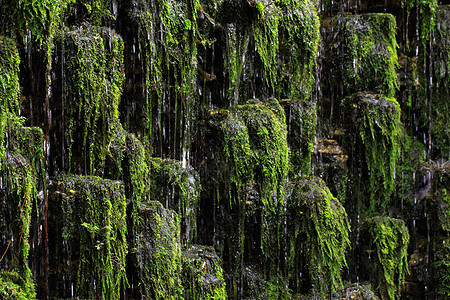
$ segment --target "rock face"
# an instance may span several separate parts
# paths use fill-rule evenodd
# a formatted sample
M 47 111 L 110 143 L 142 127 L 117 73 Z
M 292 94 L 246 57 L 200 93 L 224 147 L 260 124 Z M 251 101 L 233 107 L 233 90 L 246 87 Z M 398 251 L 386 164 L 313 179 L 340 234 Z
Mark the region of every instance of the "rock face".
M 0 0 L 0 299 L 102 298 L 107 299 L 307 299 L 312 298 L 389 299 L 450 298 L 449 102 L 449 1 L 439 0 L 374 1 L 306 0 L 85 0 L 29 1 Z

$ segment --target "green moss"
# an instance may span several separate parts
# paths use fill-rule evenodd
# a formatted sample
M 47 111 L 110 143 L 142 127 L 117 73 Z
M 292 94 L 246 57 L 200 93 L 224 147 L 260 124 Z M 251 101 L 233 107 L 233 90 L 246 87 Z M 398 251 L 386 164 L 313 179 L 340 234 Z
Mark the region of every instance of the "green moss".
M 271 192 L 281 199 L 284 182 L 288 169 L 288 154 L 286 125 L 284 112 L 276 99 L 271 99 L 266 103 L 256 100 L 250 100 L 247 104 L 241 105 L 229 111 L 224 111 L 225 117 L 218 125 L 223 135 L 223 163 L 229 167 L 230 173 L 222 174 L 221 178 L 229 176 L 229 180 L 237 186 L 242 187 L 254 181 L 261 183 L 261 200 L 268 210 L 273 209 Z
M 450 297 L 450 240 L 447 236 L 446 240 L 445 238 L 440 245 L 438 245 L 436 253 L 435 260 L 433 264 L 434 270 L 434 278 L 437 284 L 437 295 L 443 299 Z
M 384 212 L 395 186 L 395 167 L 400 154 L 400 140 L 403 128 L 400 119 L 400 109 L 396 100 L 379 95 L 356 94 L 351 97 L 345 99 L 343 103 L 348 133 L 345 137 L 347 149 L 353 161 L 351 168 L 353 188 L 349 197 L 354 200 L 358 213 L 369 214 L 377 211 Z
M 76 0 L 43 0 L 39 1 L 27 0 L 21 0 L 17 1 L 11 0 L 5 0 L 1 7 L 0 14 L 2 19 L 1 30 L 11 36 L 16 36 L 24 41 L 27 39 L 28 31 L 31 31 L 31 36 L 37 40 L 40 46 L 41 44 L 46 43 L 47 50 L 51 49 L 53 36 L 57 28 L 60 24 L 63 18 L 66 6 Z
M 126 211 L 126 201 L 122 182 L 117 181 L 103 180 L 97 177 L 63 176 L 55 180 L 55 191 L 52 196 L 52 201 L 55 201 L 51 214 L 55 217 L 61 218 L 57 224 L 59 229 L 54 235 L 49 235 L 49 244 L 56 243 L 54 251 L 61 246 L 53 240 L 62 241 L 64 247 L 60 250 L 59 263 L 56 268 L 64 268 L 50 281 L 50 285 L 61 284 L 54 291 L 56 297 L 67 297 L 72 294 L 82 298 L 120 299 L 121 287 L 127 284 L 125 272 L 125 259 L 127 251 L 126 236 L 127 232 Z M 62 211 L 57 213 L 58 206 Z M 70 291 L 70 285 L 74 287 Z
M 348 236 L 350 228 L 345 210 L 338 200 L 332 194 L 320 178 L 310 177 L 301 179 L 294 184 L 288 198 L 288 217 L 287 222 L 292 225 L 288 228 L 289 251 L 288 256 L 288 272 L 291 285 L 294 291 L 302 291 L 311 289 L 300 275 L 300 272 L 309 276 L 310 283 L 314 288 L 315 292 L 319 293 L 324 297 L 331 297 L 338 287 L 342 285 L 341 276 L 341 269 L 346 266 L 345 253 L 350 244 Z
M 221 264 L 221 260 L 217 256 L 212 248 L 204 246 L 192 246 L 182 252 L 182 272 L 181 276 L 184 289 L 183 297 L 186 299 L 227 299 L 227 297 Z
M 35 299 L 35 295 L 33 289 L 33 283 L 31 279 L 32 278 L 28 278 L 29 282 L 24 282 L 24 279 L 20 275 L 13 271 L 11 272 L 4 271 L 0 271 L 0 295 L 2 299 L 7 300 L 24 300 Z
M 314 83 L 314 74 L 313 69 L 316 63 L 320 38 L 320 23 L 314 1 L 306 0 L 297 1 L 295 0 L 280 0 L 277 4 L 282 13 L 280 24 L 280 56 L 283 62 L 279 67 L 280 84 L 277 93 L 278 97 L 285 97 L 305 101 L 310 98 Z M 283 85 L 288 86 L 287 90 L 284 90 Z
M 26 297 L 30 299 L 35 297 L 34 284 L 27 260 L 30 247 L 29 237 L 30 233 L 31 214 L 33 203 L 37 202 L 40 176 L 43 165 L 43 135 L 41 129 L 23 127 L 24 120 L 19 117 L 19 55 L 14 42 L 10 38 L 0 37 L 0 183 L 0 229 L 4 233 L 0 241 L 1 248 L 4 249 L 0 261 L 0 268 L 9 272 L 1 271 L 1 292 L 5 297 L 16 298 Z
M 136 247 L 137 265 L 133 267 L 138 271 L 140 297 L 147 299 L 182 299 L 182 287 L 180 278 L 181 270 L 181 255 L 180 232 L 179 218 L 177 214 L 169 209 L 165 209 L 160 202 L 152 201 L 147 204 L 143 204 L 139 209 L 139 218 L 141 218 L 137 232 L 136 239 L 137 249 Z
M 406 7 L 408 21 L 411 22 L 411 13 L 415 10 L 415 17 L 418 19 L 413 22 L 417 22 L 416 24 L 420 39 L 424 46 L 429 41 L 432 36 L 432 32 L 434 28 L 435 24 L 436 10 L 437 6 L 437 0 L 408 0 L 403 3 L 402 1 L 402 5 Z
M 395 180 L 396 184 L 395 191 L 395 203 L 400 203 L 401 206 L 410 207 L 414 205 L 414 178 L 418 167 L 423 163 L 425 150 L 423 144 L 405 133 L 404 133 L 399 141 L 399 145 L 401 149 L 401 152 L 396 165 L 396 176 Z
M 332 39 L 330 46 L 331 46 L 333 64 L 342 67 L 335 76 L 341 76 L 343 84 L 344 96 L 349 96 L 354 93 L 363 91 L 371 93 L 378 93 L 383 94 L 389 97 L 393 97 L 398 86 L 396 70 L 398 66 L 397 49 L 398 46 L 396 41 L 395 34 L 396 23 L 393 15 L 389 14 L 365 14 L 363 15 L 340 15 L 334 18 L 333 27 L 337 28 L 337 32 Z
M 225 67 L 228 77 L 228 97 L 231 105 L 237 105 L 240 97 L 247 98 L 251 96 L 251 91 L 246 90 L 244 86 L 247 74 L 255 72 L 253 69 L 263 68 L 265 82 L 270 91 L 266 95 L 303 99 L 309 99 L 312 90 L 314 77 L 311 69 L 315 66 L 320 37 L 319 30 L 320 25 L 315 5 L 309 0 L 296 0 L 268 1 L 248 1 L 249 7 L 237 7 L 232 11 L 237 15 L 244 12 L 248 14 L 244 17 L 239 17 L 231 24 L 225 25 L 226 43 Z M 251 52 L 254 42 L 256 53 Z M 257 60 L 253 59 L 252 55 L 257 55 Z M 263 66 L 258 65 L 259 60 Z
M 374 251 L 373 257 L 369 258 L 375 263 L 376 276 L 372 277 L 373 283 L 383 296 L 383 299 L 398 299 L 400 295 L 400 290 L 405 280 L 405 276 L 409 273 L 407 260 L 408 256 L 407 252 L 410 236 L 407 228 L 403 220 L 386 217 L 381 217 L 377 216 L 365 220 L 365 227 L 369 234 L 371 239 L 370 244 Z
M 200 179 L 196 171 L 190 166 L 183 166 L 182 162 L 166 159 L 152 158 L 150 164 L 150 177 L 151 181 L 150 198 L 159 202 L 178 213 L 181 218 L 181 236 L 183 245 L 188 244 L 192 241 L 196 226 L 197 212 L 197 207 L 201 189 Z
M 72 31 L 62 32 L 58 42 L 61 47 L 62 55 L 56 65 L 62 70 L 65 81 L 60 83 L 63 87 L 67 85 L 67 90 L 62 91 L 62 104 L 67 106 L 67 129 L 69 136 L 69 165 L 74 154 L 77 159 L 84 159 L 84 166 L 78 166 L 87 174 L 100 175 L 106 158 L 108 147 L 111 143 L 118 128 L 118 106 L 124 80 L 122 51 L 124 46 L 121 38 L 109 29 L 90 26 L 84 26 Z M 75 166 L 71 171 L 78 171 Z
M 252 267 L 245 267 L 243 274 L 243 281 L 244 299 L 293 299 L 291 293 L 287 289 L 285 285 L 285 280 L 282 278 L 272 278 L 277 280 L 266 280 L 263 274 L 256 269 Z

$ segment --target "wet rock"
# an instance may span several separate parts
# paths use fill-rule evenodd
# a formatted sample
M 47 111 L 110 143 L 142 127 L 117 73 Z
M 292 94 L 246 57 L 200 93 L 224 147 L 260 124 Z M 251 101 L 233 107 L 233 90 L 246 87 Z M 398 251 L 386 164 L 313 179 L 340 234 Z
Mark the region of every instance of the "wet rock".
M 324 33 L 324 44 L 323 77 L 323 84 L 328 84 L 326 95 L 334 90 L 338 90 L 338 101 L 356 92 L 381 93 L 393 98 L 398 85 L 396 69 L 398 65 L 397 50 L 397 45 L 395 33 L 396 24 L 394 16 L 390 14 L 371 14 L 358 15 L 340 14 L 330 20 L 322 22 Z
M 182 274 L 181 276 L 184 289 L 183 296 L 186 299 L 227 299 L 225 283 L 220 258 L 215 253 L 214 249 L 211 247 L 197 245 L 193 245 L 182 251 Z
M 370 280 L 377 290 L 382 299 L 393 299 L 401 294 L 401 290 L 405 281 L 405 277 L 409 272 L 408 268 L 407 253 L 410 237 L 408 228 L 403 220 L 381 216 L 375 216 L 363 220 L 360 232 L 360 238 L 356 250 L 361 256 L 360 264 L 361 262 L 361 280 Z
M 197 172 L 190 166 L 178 161 L 167 159 L 152 158 L 150 164 L 150 180 L 151 184 L 150 193 L 150 199 L 161 202 L 166 208 L 171 209 L 178 213 L 181 219 L 181 241 L 182 245 L 187 245 L 191 243 L 194 236 L 196 225 L 198 201 L 201 189 L 200 180 Z
M 156 299 L 165 299 L 170 298 L 177 299 L 182 297 L 183 288 L 180 276 L 182 271 L 179 217 L 174 211 L 164 208 L 161 203 L 154 201 L 150 201 L 149 203 L 141 205 L 138 210 L 138 220 L 134 238 L 136 247 L 130 250 L 130 257 L 127 264 L 127 277 L 130 283 L 130 287 L 128 291 L 128 295 L 133 298 Z
M 313 152 L 313 157 L 314 175 L 322 178 L 330 189 L 331 193 L 337 197 L 343 203 L 345 203 L 348 177 L 348 170 L 347 165 L 348 155 L 346 155 L 337 141 L 329 139 L 317 139 L 315 142 Z

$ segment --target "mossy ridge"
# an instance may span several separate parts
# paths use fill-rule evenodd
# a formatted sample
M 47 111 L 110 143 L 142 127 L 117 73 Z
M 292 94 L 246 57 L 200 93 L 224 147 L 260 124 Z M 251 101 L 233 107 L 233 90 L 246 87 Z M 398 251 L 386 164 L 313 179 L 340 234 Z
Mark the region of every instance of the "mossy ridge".
M 105 180 L 94 176 L 61 176 L 55 180 L 55 191 L 54 195 L 61 205 L 63 215 L 61 235 L 67 245 L 65 249 L 70 268 L 65 271 L 66 275 L 74 285 L 74 294 L 83 298 L 120 299 L 121 286 L 127 283 L 125 271 L 125 259 L 127 251 L 126 237 L 127 233 L 126 210 L 126 201 L 123 184 L 118 181 Z
M 395 187 L 395 167 L 400 154 L 400 140 L 403 129 L 400 119 L 400 110 L 399 105 L 395 99 L 386 97 L 382 95 L 372 95 L 359 93 L 345 99 L 342 104 L 345 108 L 346 125 L 354 137 L 346 136 L 348 151 L 361 162 L 354 166 L 353 182 L 354 191 L 349 197 L 356 200 L 356 208 L 359 214 L 368 215 L 378 212 L 383 212 L 389 203 L 391 195 Z M 367 177 L 366 181 L 360 176 Z
M 63 103 L 66 102 L 67 110 L 69 141 L 69 166 L 76 148 L 80 153 L 75 153 L 84 158 L 84 166 L 79 166 L 86 174 L 101 175 L 107 152 L 107 147 L 112 141 L 118 125 L 118 106 L 124 78 L 123 69 L 123 40 L 110 29 L 86 25 L 71 31 L 62 32 L 59 43 L 64 43 L 64 65 L 59 66 L 64 70 L 67 88 L 67 95 L 63 95 Z M 71 169 L 70 171 L 79 171 Z
M 312 287 L 305 285 L 301 278 L 293 274 L 308 273 L 310 282 L 322 296 L 330 298 L 340 285 L 342 287 L 341 272 L 342 268 L 346 267 L 345 252 L 350 245 L 349 236 L 350 227 L 345 209 L 331 193 L 321 178 L 311 177 L 304 177 L 295 182 L 290 188 L 290 194 L 288 198 L 288 224 L 292 224 L 288 233 L 289 239 L 288 267 L 289 279 L 293 290 L 298 292 Z M 301 251 L 306 251 L 308 259 L 302 258 Z
M 199 174 L 189 165 L 183 166 L 182 162 L 174 160 L 157 158 L 150 158 L 150 178 L 151 182 L 150 189 L 150 199 L 158 201 L 169 208 L 177 212 L 181 219 L 181 241 L 184 246 L 190 244 L 194 236 L 196 226 L 197 212 L 197 207 L 201 189 Z
M 417 31 L 419 35 L 423 47 L 426 48 L 426 43 L 430 40 L 432 36 L 432 32 L 435 26 L 436 8 L 438 7 L 437 0 L 408 0 L 401 3 L 404 7 L 406 6 L 407 17 L 408 21 L 411 17 L 411 12 L 415 9 L 415 14 L 419 21 L 417 25 L 418 26 Z M 409 47 L 409 40 L 407 40 L 408 45 Z
M 221 261 L 212 248 L 205 246 L 193 245 L 182 252 L 181 260 L 182 262 L 182 272 L 181 277 L 184 290 L 183 295 L 184 299 L 228 299 L 226 291 L 225 283 L 221 266 Z
M 136 236 L 136 245 L 137 265 L 134 267 L 138 270 L 139 276 L 139 284 L 137 288 L 139 289 L 140 297 L 147 299 L 182 299 L 182 294 L 183 290 L 180 277 L 181 271 L 181 253 L 179 217 L 175 212 L 169 209 L 165 209 L 162 204 L 156 201 L 151 201 L 140 206 L 138 213 L 140 220 Z
M 389 97 L 393 97 L 398 87 L 397 76 L 396 71 L 398 67 L 397 49 L 398 47 L 395 36 L 396 21 L 393 15 L 377 13 L 379 14 L 349 15 L 339 15 L 334 18 L 334 27 L 338 29 L 338 38 L 342 45 L 332 50 L 336 60 L 336 64 L 343 66 L 342 74 L 343 78 L 344 97 L 349 96 L 353 93 L 363 91 L 367 92 L 384 94 Z M 343 55 L 338 53 L 342 51 Z
M 408 229 L 403 220 L 380 216 L 375 216 L 364 220 L 364 227 L 369 233 L 371 240 L 371 248 L 373 245 L 376 256 L 371 259 L 375 264 L 377 275 L 373 281 L 374 284 L 381 294 L 383 299 L 398 299 L 402 285 L 405 281 L 405 276 L 409 273 L 407 260 L 408 256 L 407 251 L 410 237 Z

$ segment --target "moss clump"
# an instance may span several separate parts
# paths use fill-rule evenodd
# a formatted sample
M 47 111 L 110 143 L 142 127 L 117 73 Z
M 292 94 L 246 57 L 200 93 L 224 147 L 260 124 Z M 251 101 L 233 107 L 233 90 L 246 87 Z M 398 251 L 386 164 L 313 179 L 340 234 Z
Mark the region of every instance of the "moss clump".
M 56 252 L 49 255 L 59 257 L 58 261 L 51 262 L 53 268 L 60 271 L 55 274 L 51 274 L 49 282 L 50 288 L 54 293 L 53 297 L 71 297 L 111 299 L 119 299 L 121 287 L 126 284 L 125 261 L 127 250 L 126 236 L 127 232 L 126 211 L 126 202 L 123 185 L 120 181 L 103 180 L 97 177 L 84 176 L 62 176 L 54 181 L 54 192 L 50 200 L 54 202 L 50 206 L 50 222 L 54 222 L 54 228 L 50 227 L 49 240 L 49 248 Z
M 402 132 L 402 127 L 400 119 L 400 109 L 397 100 L 380 95 L 371 95 L 358 93 L 344 100 L 343 104 L 344 108 L 345 126 L 348 132 L 344 137 L 346 149 L 349 153 L 351 163 L 350 168 L 353 183 L 349 198 L 354 200 L 356 210 L 361 214 L 369 214 L 377 211 L 384 212 L 395 186 L 395 166 L 400 154 L 400 140 Z
M 168 159 L 152 158 L 150 164 L 150 178 L 151 182 L 150 195 L 151 200 L 155 200 L 160 202 L 167 208 L 174 210 L 181 218 L 181 240 L 183 245 L 189 244 L 192 240 L 195 231 L 197 215 L 197 207 L 201 189 L 200 180 L 197 172 L 190 166 L 183 166 L 183 162 Z
M 57 70 L 61 70 L 61 76 L 55 82 L 53 105 L 66 111 L 64 119 L 63 129 L 67 130 L 69 137 L 69 144 L 65 146 L 72 172 L 79 172 L 94 175 L 101 175 L 108 149 L 118 128 L 118 107 L 124 78 L 123 67 L 123 40 L 110 29 L 85 25 L 73 31 L 65 31 L 58 38 L 58 46 L 61 47 L 57 53 L 62 53 L 55 65 Z
M 138 212 L 139 220 L 135 238 L 137 247 L 134 251 L 137 258 L 137 265 L 129 267 L 135 268 L 138 274 L 139 282 L 135 288 L 139 290 L 139 297 L 146 299 L 181 299 L 183 291 L 180 278 L 181 270 L 181 252 L 179 216 L 170 209 L 165 209 L 160 202 L 152 201 L 147 204 L 142 204 Z
M 342 286 L 341 275 L 342 268 L 346 266 L 345 253 L 350 244 L 349 237 L 350 228 L 344 208 L 332 194 L 320 178 L 311 177 L 301 179 L 294 184 L 288 197 L 287 214 L 289 248 L 288 257 L 288 271 L 291 288 L 298 292 L 307 292 L 314 286 L 315 291 L 326 297 L 331 297 L 338 287 Z M 305 276 L 301 277 L 300 273 L 307 274 L 309 282 L 305 280 Z
M 217 256 L 212 248 L 204 246 L 192 246 L 182 252 L 182 272 L 181 276 L 184 289 L 183 296 L 186 299 L 227 299 L 227 297 L 221 264 L 221 260 Z
M 18 273 L 13 271 L 11 272 L 4 271 L 0 271 L 0 295 L 2 299 L 7 300 L 24 300 L 35 299 L 34 291 L 30 291 L 30 285 L 32 288 L 32 282 L 24 282 L 24 280 Z
M 217 124 L 223 137 L 223 152 L 220 158 L 222 165 L 219 176 L 224 182 L 229 182 L 229 195 L 231 199 L 231 189 L 237 188 L 237 198 L 243 200 L 246 186 L 256 183 L 262 207 L 264 207 L 260 221 L 262 226 L 261 243 L 262 250 L 269 256 L 276 255 L 267 250 L 278 248 L 278 237 L 273 235 L 276 229 L 270 226 L 278 226 L 277 220 L 270 221 L 269 215 L 275 216 L 279 215 L 279 209 L 283 206 L 284 183 L 289 168 L 288 159 L 287 134 L 284 111 L 276 99 L 269 99 L 266 103 L 256 100 L 250 100 L 247 104 L 241 105 L 229 111 L 224 111 L 224 118 Z
M 374 270 L 366 270 L 370 272 L 376 271 L 376 276 L 372 277 L 372 281 L 377 290 L 380 292 L 383 299 L 397 299 L 400 294 L 400 290 L 405 280 L 405 276 L 409 273 L 407 260 L 408 256 L 407 250 L 409 243 L 409 233 L 404 221 L 400 219 L 396 219 L 388 217 L 375 216 L 364 221 L 363 230 L 369 233 L 369 240 L 362 243 L 369 246 L 368 253 L 375 252 L 369 258 L 370 262 L 373 263 Z
M 329 63 L 331 67 L 336 66 L 337 72 L 334 76 L 338 78 L 342 78 L 343 88 L 343 97 L 349 96 L 354 93 L 363 91 L 371 93 L 378 93 L 383 94 L 389 97 L 393 97 L 398 86 L 396 70 L 398 66 L 397 49 L 398 46 L 396 41 L 395 34 L 396 23 L 393 15 L 389 14 L 366 14 L 362 15 L 339 15 L 333 19 L 332 26 L 337 31 L 327 42 L 331 51 L 330 55 L 331 59 Z

